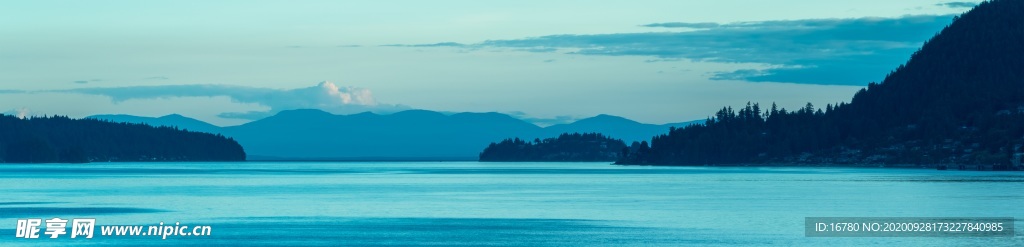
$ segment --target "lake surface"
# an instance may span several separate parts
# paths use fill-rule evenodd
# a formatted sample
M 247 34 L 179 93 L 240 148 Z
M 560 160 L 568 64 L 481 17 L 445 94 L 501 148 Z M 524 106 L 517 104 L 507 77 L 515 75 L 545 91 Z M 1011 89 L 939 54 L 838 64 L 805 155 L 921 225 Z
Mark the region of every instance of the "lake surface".
M 893 245 L 904 246 L 1024 246 L 1024 173 L 852 168 L 681 167 L 616 166 L 605 163 L 365 162 L 242 162 L 234 163 L 124 163 L 0 165 L 0 245 L 238 245 L 364 245 L 663 246 L 803 245 L 810 246 Z M 804 217 L 1016 217 L 1016 238 L 809 238 L 804 236 Z M 158 236 L 99 236 L 99 226 L 93 239 L 70 239 L 67 234 L 58 238 L 20 239 L 14 238 L 17 218 L 96 218 L 96 225 L 156 225 L 160 222 L 212 226 L 211 236 L 170 236 L 164 241 Z

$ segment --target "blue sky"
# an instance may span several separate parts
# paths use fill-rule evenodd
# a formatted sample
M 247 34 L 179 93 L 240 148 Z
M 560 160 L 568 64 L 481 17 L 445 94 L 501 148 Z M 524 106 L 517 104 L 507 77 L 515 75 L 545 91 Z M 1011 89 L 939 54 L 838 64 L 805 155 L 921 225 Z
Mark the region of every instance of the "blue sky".
M 504 112 L 545 125 L 600 114 L 611 114 L 651 123 L 679 122 L 704 118 L 721 106 L 776 102 L 791 109 L 809 102 L 820 105 L 848 100 L 858 88 L 877 80 L 906 59 L 920 44 L 977 2 L 921 1 L 747 1 L 218 1 L 24 1 L 0 3 L 0 112 L 61 115 L 126 114 L 154 116 L 178 113 L 221 125 L 235 125 L 291 108 L 315 108 L 341 114 L 365 111 L 390 112 L 413 108 L 450 112 Z

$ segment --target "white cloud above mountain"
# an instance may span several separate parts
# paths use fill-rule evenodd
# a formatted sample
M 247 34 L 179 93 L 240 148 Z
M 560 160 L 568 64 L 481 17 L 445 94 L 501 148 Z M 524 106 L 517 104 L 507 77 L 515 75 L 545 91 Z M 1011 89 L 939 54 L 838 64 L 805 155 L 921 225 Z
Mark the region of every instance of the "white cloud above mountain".
M 204 84 L 200 85 L 170 85 L 148 86 L 108 87 L 97 87 L 41 91 L 45 92 L 72 93 L 106 96 L 116 103 L 138 99 L 153 99 L 183 97 L 208 97 L 225 96 L 238 103 L 253 103 L 269 107 L 270 111 L 246 112 L 228 112 L 220 114 L 220 117 L 229 118 L 256 119 L 275 114 L 280 111 L 296 109 L 318 109 L 337 114 L 349 114 L 369 111 L 377 113 L 389 113 L 409 109 L 408 106 L 378 103 L 370 89 L 348 86 L 340 86 L 332 82 L 324 81 L 314 86 L 294 89 L 277 89 L 227 85 Z

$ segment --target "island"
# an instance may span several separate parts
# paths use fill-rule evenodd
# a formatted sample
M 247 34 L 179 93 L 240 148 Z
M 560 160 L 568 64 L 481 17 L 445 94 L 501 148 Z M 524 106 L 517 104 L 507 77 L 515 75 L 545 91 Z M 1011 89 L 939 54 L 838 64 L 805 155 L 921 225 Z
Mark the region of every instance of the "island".
M 246 157 L 245 151 L 236 141 L 223 135 L 183 130 L 173 127 L 155 127 L 145 124 L 121 123 L 92 119 L 73 119 L 65 116 L 19 117 L 7 115 L 0 115 L 0 163 L 75 163 L 98 162 L 140 162 L 163 161 L 244 161 Z
M 627 147 L 622 140 L 610 138 L 598 133 L 564 133 L 555 138 L 537 139 L 526 141 L 519 138 L 506 139 L 497 143 L 492 143 L 482 151 L 479 157 L 479 161 L 616 161 Z

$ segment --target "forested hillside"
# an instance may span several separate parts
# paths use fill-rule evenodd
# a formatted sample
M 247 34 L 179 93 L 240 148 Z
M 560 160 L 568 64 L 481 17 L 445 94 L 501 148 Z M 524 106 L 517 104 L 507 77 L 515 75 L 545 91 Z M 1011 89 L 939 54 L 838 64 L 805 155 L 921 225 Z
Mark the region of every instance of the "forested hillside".
M 613 161 L 619 158 L 626 145 L 622 140 L 609 138 L 597 133 L 563 133 L 556 138 L 536 139 L 531 142 L 517 138 L 504 140 L 497 143 L 491 143 L 480 155 L 480 161 Z
M 778 163 L 857 164 L 956 164 L 1017 165 L 1024 140 L 1024 0 L 995 0 L 982 3 L 970 11 L 960 16 L 913 54 L 907 63 L 895 69 L 880 83 L 870 83 L 866 88 L 855 94 L 851 102 L 817 108 L 811 105 L 792 111 L 750 104 L 741 109 L 724 108 L 704 124 L 676 129 L 652 139 L 651 148 L 631 153 L 618 162 L 626 164 L 704 165 L 709 164 Z
M 60 116 L 46 117 L 34 117 L 23 119 L 6 115 L 0 115 L 0 163 L 50 163 L 55 162 L 76 163 L 110 161 L 245 161 L 245 153 L 241 146 L 232 139 L 216 134 L 185 131 L 168 127 L 154 127 L 143 124 L 116 123 L 92 119 L 72 119 Z

